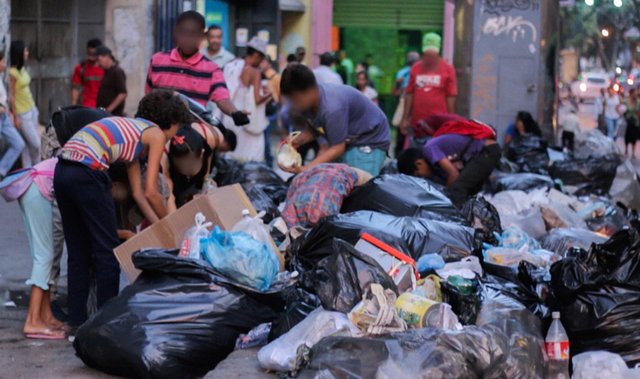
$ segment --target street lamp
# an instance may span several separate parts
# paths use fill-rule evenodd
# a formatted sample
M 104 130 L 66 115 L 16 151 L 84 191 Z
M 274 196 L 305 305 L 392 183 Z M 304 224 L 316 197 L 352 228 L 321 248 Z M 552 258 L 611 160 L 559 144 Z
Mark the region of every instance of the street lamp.
M 585 5 L 589 6 L 593 6 L 594 4 L 594 0 L 585 0 Z
M 609 31 L 606 29 L 602 29 L 601 31 L 601 35 L 606 38 L 609 37 Z
M 615 7 L 622 7 L 623 3 L 622 4 L 622 0 L 613 0 L 613 3 Z

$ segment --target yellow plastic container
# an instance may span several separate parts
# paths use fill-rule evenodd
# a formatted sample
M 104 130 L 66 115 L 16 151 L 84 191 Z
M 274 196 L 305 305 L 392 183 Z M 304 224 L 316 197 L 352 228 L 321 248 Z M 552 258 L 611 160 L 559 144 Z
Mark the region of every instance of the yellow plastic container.
M 439 302 L 433 301 L 421 296 L 410 293 L 405 293 L 397 298 L 395 305 L 399 315 L 405 321 L 409 327 L 416 328 L 422 328 L 426 326 L 426 321 L 428 318 L 429 309 L 434 305 L 440 304 Z

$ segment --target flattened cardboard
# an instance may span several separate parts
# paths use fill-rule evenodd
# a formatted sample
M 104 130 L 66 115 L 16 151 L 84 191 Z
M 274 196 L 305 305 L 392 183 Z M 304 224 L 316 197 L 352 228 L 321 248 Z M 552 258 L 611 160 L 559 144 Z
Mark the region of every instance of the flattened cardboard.
M 181 244 L 183 236 L 186 230 L 193 226 L 196 213 L 202 212 L 209 221 L 225 230 L 231 229 L 242 217 L 242 211 L 247 208 L 254 217 L 256 212 L 241 186 L 237 184 L 214 189 L 211 193 L 197 198 L 189 202 L 175 212 L 156 223 L 114 249 L 114 253 L 129 282 L 132 283 L 140 273 L 133 265 L 131 258 L 134 252 L 144 248 L 176 248 Z M 285 260 L 272 240 L 273 248 L 278 254 L 282 269 Z

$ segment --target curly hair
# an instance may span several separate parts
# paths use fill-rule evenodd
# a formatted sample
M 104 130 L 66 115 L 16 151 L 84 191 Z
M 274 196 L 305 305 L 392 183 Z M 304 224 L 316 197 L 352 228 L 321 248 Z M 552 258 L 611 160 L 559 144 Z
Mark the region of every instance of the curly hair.
M 168 90 L 154 90 L 142 98 L 138 106 L 138 110 L 135 117 L 143 118 L 156 124 L 163 130 L 170 129 L 172 125 L 192 122 L 192 117 L 187 107 L 179 97 L 175 96 L 173 92 Z

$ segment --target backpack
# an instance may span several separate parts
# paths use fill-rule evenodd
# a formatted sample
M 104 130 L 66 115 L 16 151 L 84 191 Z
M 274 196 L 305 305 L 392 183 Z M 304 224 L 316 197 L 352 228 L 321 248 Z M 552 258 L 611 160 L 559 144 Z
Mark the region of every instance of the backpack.
M 489 139 L 496 139 L 497 135 L 496 131 L 491 126 L 474 120 L 468 120 L 464 120 L 448 121 L 435 131 L 434 136 L 435 137 L 446 134 L 454 134 L 468 136 L 472 137 L 474 140 Z
M 55 112 L 53 114 L 47 129 L 53 128 L 55 132 L 57 139 L 62 147 L 74 134 L 85 126 L 100 119 L 111 116 L 111 114 L 104 109 L 100 108 L 91 108 L 78 105 L 71 105 L 73 106 L 61 107 Z

